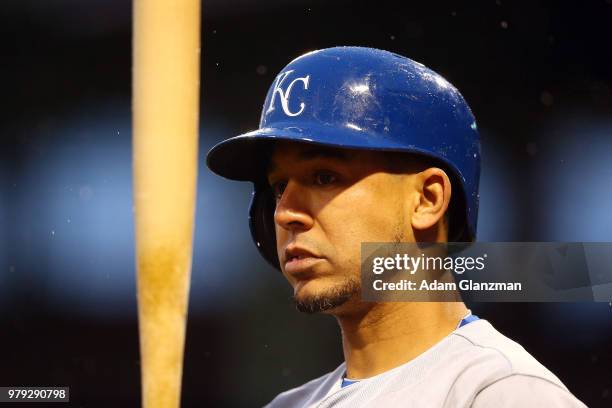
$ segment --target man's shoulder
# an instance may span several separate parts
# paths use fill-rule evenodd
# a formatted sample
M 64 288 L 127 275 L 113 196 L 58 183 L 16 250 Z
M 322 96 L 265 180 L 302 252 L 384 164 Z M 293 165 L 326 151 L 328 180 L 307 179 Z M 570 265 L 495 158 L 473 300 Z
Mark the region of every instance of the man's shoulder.
M 507 337 L 494 328 L 488 321 L 482 319 L 457 329 L 452 335 L 464 339 L 462 346 L 458 350 L 462 355 L 465 363 L 474 366 L 487 373 L 490 381 L 495 381 L 501 378 L 514 375 L 522 375 L 541 378 L 565 389 L 561 381 L 549 370 L 528 352 L 525 348 L 515 341 Z
M 295 406 L 307 406 L 311 402 L 317 401 L 323 398 L 340 379 L 345 369 L 345 363 L 343 363 L 334 370 L 310 381 L 300 386 L 290 389 L 279 394 L 268 404 L 264 408 L 269 408 Z
M 479 402 L 496 399 L 496 390 L 503 390 L 507 396 L 505 404 L 500 403 L 489 406 L 524 406 L 511 403 L 523 401 L 531 396 L 519 388 L 526 384 L 531 393 L 566 401 L 558 406 L 585 407 L 568 390 L 558 378 L 519 344 L 496 330 L 488 321 L 481 319 L 457 329 L 440 345 L 444 347 L 435 347 L 426 353 L 428 368 L 418 382 L 410 382 L 380 397 L 390 399 L 386 406 L 394 406 L 395 402 L 414 396 L 414 389 L 420 390 L 413 406 L 428 406 L 432 400 L 443 407 L 470 406 L 476 402 L 477 396 L 481 396 Z M 435 383 L 435 387 L 428 386 Z

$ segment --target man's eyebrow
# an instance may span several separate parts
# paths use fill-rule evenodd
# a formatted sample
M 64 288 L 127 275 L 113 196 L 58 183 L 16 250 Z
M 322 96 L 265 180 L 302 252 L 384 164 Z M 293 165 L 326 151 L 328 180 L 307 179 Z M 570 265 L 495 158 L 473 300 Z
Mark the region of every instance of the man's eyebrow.
M 331 149 L 319 148 L 315 147 L 313 148 L 301 150 L 298 154 L 298 160 L 306 161 L 319 159 L 323 158 L 326 159 L 336 159 L 344 162 L 348 162 L 354 157 L 353 153 L 345 150 L 335 149 Z M 276 170 L 276 166 L 271 157 L 268 162 L 267 169 L 267 173 L 270 173 Z

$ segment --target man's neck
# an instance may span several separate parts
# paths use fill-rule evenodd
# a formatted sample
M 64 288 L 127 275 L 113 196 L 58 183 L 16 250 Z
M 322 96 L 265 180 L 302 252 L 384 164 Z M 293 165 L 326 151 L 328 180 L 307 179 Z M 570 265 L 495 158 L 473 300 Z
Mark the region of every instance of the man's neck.
M 336 316 L 342 332 L 343 348 L 347 369 L 347 378 L 358 379 L 367 378 L 384 372 L 401 365 L 415 358 L 430 348 L 454 330 L 461 319 L 467 314 L 468 310 L 463 303 L 409 302 L 411 303 L 394 302 L 374 304 L 361 314 Z

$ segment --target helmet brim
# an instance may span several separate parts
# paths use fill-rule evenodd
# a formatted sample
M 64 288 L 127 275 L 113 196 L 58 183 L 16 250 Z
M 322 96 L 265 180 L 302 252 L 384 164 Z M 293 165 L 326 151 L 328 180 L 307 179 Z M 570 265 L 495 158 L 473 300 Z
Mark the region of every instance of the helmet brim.
M 437 159 L 450 164 L 442 155 L 438 155 L 434 152 L 428 151 L 398 143 L 381 135 L 376 135 L 348 127 L 341 129 L 336 127 L 309 129 L 293 126 L 288 126 L 284 128 L 264 128 L 252 131 L 223 141 L 214 146 L 207 154 L 207 166 L 216 174 L 232 180 L 245 181 L 260 181 L 266 170 L 270 147 L 275 143 L 281 141 L 290 141 L 300 143 L 348 149 L 361 149 L 375 151 L 390 151 L 415 153 Z M 457 175 L 461 176 L 456 168 L 451 168 Z

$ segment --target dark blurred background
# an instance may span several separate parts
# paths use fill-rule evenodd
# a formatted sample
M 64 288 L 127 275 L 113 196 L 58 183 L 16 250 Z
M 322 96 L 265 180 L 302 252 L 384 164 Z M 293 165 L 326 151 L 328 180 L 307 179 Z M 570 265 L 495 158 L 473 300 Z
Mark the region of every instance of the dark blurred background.
M 256 127 L 267 88 L 283 65 L 306 51 L 336 45 L 374 46 L 406 55 L 438 71 L 462 91 L 478 119 L 483 145 L 479 241 L 612 241 L 612 104 L 611 81 L 612 0 L 541 1 L 477 0 L 458 2 L 266 0 L 210 0 L 203 3 L 201 158 L 193 272 L 186 349 L 183 396 L 184 406 L 260 407 L 279 392 L 331 370 L 342 361 L 339 332 L 332 317 L 302 315 L 292 309 L 290 289 L 281 276 L 261 261 L 249 237 L 246 217 L 251 186 L 218 178 L 204 167 L 204 154 L 215 142 Z M 0 82 L 2 86 L 0 125 L 0 385 L 48 385 L 71 386 L 71 407 L 139 406 L 140 397 L 132 221 L 130 119 L 131 49 L 131 3 L 123 0 L 4 0 L 0 6 Z M 474 312 L 492 321 L 501 332 L 516 340 L 561 378 L 571 391 L 591 407 L 612 407 L 612 305 L 605 303 L 545 304 L 471 304 Z

